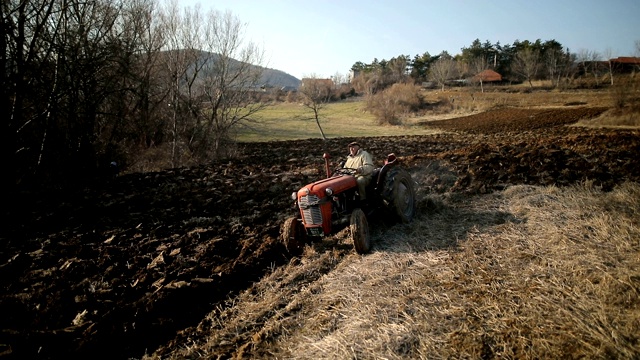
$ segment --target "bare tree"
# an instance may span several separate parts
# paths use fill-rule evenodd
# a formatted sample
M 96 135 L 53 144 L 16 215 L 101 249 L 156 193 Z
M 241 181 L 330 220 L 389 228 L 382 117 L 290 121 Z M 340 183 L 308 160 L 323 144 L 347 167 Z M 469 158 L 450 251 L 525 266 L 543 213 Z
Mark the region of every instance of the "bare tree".
M 10 173 L 19 168 L 22 176 L 44 177 L 61 181 L 65 176 L 90 174 L 90 170 L 95 170 L 97 153 L 95 140 L 97 124 L 104 119 L 103 107 L 116 92 L 117 85 L 114 74 L 116 56 L 121 50 L 120 44 L 112 34 L 122 25 L 123 5 L 100 1 L 51 0 L 47 1 L 3 1 L 0 7 L 2 16 L 3 78 L 2 106 L 11 113 L 1 132 L 7 138 L 2 141 Z M 17 179 L 13 176 L 9 176 L 11 182 Z
M 339 89 L 342 85 L 346 84 L 350 81 L 348 75 L 341 74 L 340 72 L 336 72 L 331 78 L 332 81 L 335 89 Z
M 11 189 L 20 175 L 16 170 L 21 162 L 23 168 L 35 168 L 38 157 L 36 142 L 44 145 L 47 133 L 46 128 L 47 108 L 57 89 L 57 85 L 50 78 L 56 78 L 59 65 L 54 43 L 49 40 L 51 35 L 61 31 L 62 22 L 54 18 L 53 13 L 57 7 L 56 0 L 37 2 L 13 1 L 3 1 L 0 5 L 0 14 L 2 18 L 2 33 L 0 45 L 2 49 L 1 63 L 3 71 L 0 71 L 2 96 L 0 100 L 5 115 L 0 123 L 0 144 L 6 173 L 1 177 L 3 184 L 2 189 Z M 37 82 L 46 87 L 34 93 Z M 47 70 L 53 73 L 48 79 L 41 78 Z M 45 69 L 45 63 L 52 64 Z
M 442 89 L 444 91 L 446 82 L 451 79 L 457 77 L 457 67 L 456 62 L 453 58 L 449 57 L 441 57 L 431 65 L 429 73 L 429 78 L 433 81 L 437 83 Z
M 195 121 L 194 114 L 198 112 L 198 104 L 195 98 L 197 94 L 195 86 L 199 75 L 206 60 L 199 49 L 203 46 L 201 35 L 203 22 L 199 5 L 192 9 L 188 7 L 184 9 L 180 8 L 177 0 L 173 0 L 168 3 L 163 14 L 163 25 L 165 32 L 165 42 L 164 65 L 167 77 L 166 81 L 169 98 L 168 104 L 170 111 L 170 132 L 172 136 L 171 149 L 171 161 L 173 167 L 182 165 L 182 158 L 186 147 L 190 146 L 193 139 Z
M 568 55 L 562 51 L 554 49 L 551 49 L 545 53 L 544 58 L 545 69 L 547 70 L 548 76 L 551 81 L 553 86 L 556 87 L 560 84 L 560 79 L 563 74 L 566 73 Z
M 590 51 L 586 49 L 580 49 L 576 55 L 576 59 L 577 61 L 580 65 L 584 74 L 588 73 L 589 71 L 589 67 Z
M 483 85 L 484 81 L 484 77 L 483 72 L 489 68 L 489 63 L 487 59 L 483 54 L 472 59 L 469 65 L 472 73 L 472 78 L 474 81 L 479 83 L 481 88 L 481 92 L 484 92 Z
M 585 75 L 591 73 L 594 77 L 597 86 L 599 84 L 599 77 L 598 79 L 599 71 L 599 63 L 601 56 L 597 51 L 593 51 L 582 49 L 577 53 L 577 60 L 581 65 Z
M 167 32 L 167 55 L 165 63 L 170 82 L 171 132 L 173 136 L 172 153 L 174 158 L 185 150 L 180 147 L 187 147 L 192 158 L 197 161 L 223 157 L 229 155 L 233 129 L 254 121 L 256 113 L 268 105 L 254 100 L 262 73 L 263 51 L 254 44 L 244 39 L 244 24 L 230 12 L 222 13 L 213 9 L 203 16 L 199 7 L 192 10 L 188 8 L 181 14 L 176 0 L 167 8 L 165 21 Z
M 523 77 L 529 84 L 531 89 L 533 87 L 532 82 L 536 75 L 540 67 L 540 55 L 538 51 L 531 48 L 525 48 L 525 49 L 518 51 L 515 56 L 512 63 L 512 71 L 517 74 Z
M 163 144 L 170 145 L 172 166 L 184 165 L 183 158 L 186 154 L 196 160 L 224 153 L 233 128 L 251 121 L 254 114 L 263 106 L 254 102 L 254 91 L 260 75 L 261 52 L 253 44 L 243 42 L 240 21 L 232 16 L 215 13 L 206 18 L 199 8 L 181 10 L 177 0 L 158 10 L 155 0 L 98 1 L 60 0 L 30 1 L 9 0 L 0 3 L 1 49 L 0 64 L 4 70 L 1 74 L 0 106 L 8 113 L 0 122 L 0 147 L 6 173 L 4 189 L 26 177 L 40 177 L 84 175 L 85 170 L 95 170 L 99 162 L 121 150 L 122 154 L 138 153 L 131 150 Z
M 333 83 L 334 88 L 332 94 L 334 97 L 338 97 L 341 99 L 346 99 L 348 95 L 355 91 L 351 86 L 349 82 L 349 76 L 338 72 L 337 72 L 330 78 Z
M 214 157 L 226 156 L 227 146 L 231 139 L 231 131 L 236 127 L 245 125 L 256 120 L 254 115 L 267 106 L 264 102 L 253 101 L 255 92 L 259 90 L 261 77 L 263 69 L 263 51 L 255 44 L 251 42 L 245 42 L 243 38 L 244 24 L 230 12 L 221 13 L 217 11 L 210 11 L 207 16 L 205 31 L 205 52 L 210 56 L 205 63 L 203 70 L 202 90 L 203 100 L 207 105 L 206 109 L 200 113 L 204 121 L 203 134 L 205 138 L 201 141 L 211 149 Z
M 404 82 L 408 77 L 408 66 L 411 59 L 407 56 L 400 56 L 391 59 L 388 63 L 387 67 L 389 74 L 391 84 L 392 83 L 397 83 Z
M 600 81 L 601 61 L 602 57 L 600 53 L 596 51 L 592 51 L 591 53 L 590 51 L 590 56 L 589 60 L 591 64 L 591 68 L 592 74 L 596 83 L 596 85 L 600 85 Z
M 320 119 L 319 114 L 331 98 L 333 84 L 330 79 L 320 79 L 314 74 L 311 75 L 303 79 L 299 92 L 303 95 L 303 105 L 312 111 L 314 119 L 322 136 L 323 140 L 327 139 L 320 123 Z
M 167 111 L 165 78 L 161 76 L 160 56 L 164 38 L 157 6 L 155 0 L 131 0 L 123 4 L 122 18 L 112 30 L 110 35 L 114 44 L 119 44 L 120 51 L 115 52 L 115 64 L 111 78 L 113 79 L 113 93 L 118 95 L 109 98 L 105 103 L 103 114 L 104 119 L 97 124 L 96 131 L 97 150 L 101 152 L 102 161 L 109 162 L 116 160 L 120 163 L 125 163 L 129 160 L 126 154 L 133 153 L 128 147 L 149 147 L 161 140 L 164 134 L 163 115 Z
M 562 79 L 567 80 L 566 85 L 569 79 L 573 78 L 576 70 L 575 63 L 575 55 L 567 51 L 553 49 L 545 52 L 544 61 L 545 68 L 553 86 L 557 87 L 564 83 L 561 82 Z
M 610 79 L 610 85 L 614 85 L 613 66 L 612 58 L 613 56 L 613 52 L 611 48 L 607 48 L 604 53 L 604 56 L 606 60 L 608 68 L 608 71 Z

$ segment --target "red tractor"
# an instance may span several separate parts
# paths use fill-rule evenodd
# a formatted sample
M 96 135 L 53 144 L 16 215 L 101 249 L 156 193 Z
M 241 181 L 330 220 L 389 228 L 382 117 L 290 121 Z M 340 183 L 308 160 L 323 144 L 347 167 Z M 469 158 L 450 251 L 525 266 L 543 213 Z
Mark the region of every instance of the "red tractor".
M 292 194 L 296 214 L 284 222 L 281 235 L 284 243 L 289 252 L 293 254 L 300 254 L 307 242 L 335 233 L 349 225 L 349 235 L 352 239 L 356 253 L 363 254 L 369 252 L 371 248 L 367 216 L 379 211 L 384 211 L 400 222 L 407 223 L 413 220 L 415 212 L 415 197 L 414 182 L 408 172 L 399 165 L 399 161 L 394 154 L 389 154 L 383 166 L 373 171 L 372 178 L 366 190 L 368 204 L 364 210 L 360 203 L 355 173 L 356 169 L 340 168 L 331 173 L 328 153 L 324 155 L 327 178 L 307 185 Z

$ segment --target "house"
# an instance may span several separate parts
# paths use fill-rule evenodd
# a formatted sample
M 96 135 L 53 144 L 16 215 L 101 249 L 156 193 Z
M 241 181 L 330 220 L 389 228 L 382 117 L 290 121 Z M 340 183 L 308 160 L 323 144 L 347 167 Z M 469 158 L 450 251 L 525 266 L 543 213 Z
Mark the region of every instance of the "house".
M 475 75 L 472 79 L 472 81 L 477 82 L 483 81 L 481 82 L 485 83 L 500 82 L 502 81 L 502 76 L 498 73 L 490 69 L 487 69 Z
M 360 74 L 360 70 L 349 69 L 349 83 L 353 83 L 356 77 L 358 77 Z
M 329 79 L 308 78 L 304 78 L 301 80 L 301 84 L 300 88 L 308 87 L 313 86 L 320 88 L 325 88 L 332 89 L 334 86 L 333 80 Z
M 629 73 L 640 70 L 640 57 L 620 57 L 614 58 L 609 60 L 615 72 L 622 73 Z

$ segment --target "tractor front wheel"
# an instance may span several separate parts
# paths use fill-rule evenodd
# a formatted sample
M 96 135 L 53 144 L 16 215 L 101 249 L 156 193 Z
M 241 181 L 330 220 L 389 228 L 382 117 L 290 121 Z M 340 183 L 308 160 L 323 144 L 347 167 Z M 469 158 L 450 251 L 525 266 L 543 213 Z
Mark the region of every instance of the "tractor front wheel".
M 368 224 L 365 213 L 360 209 L 358 208 L 353 210 L 350 219 L 350 235 L 353 241 L 354 246 L 355 250 L 358 254 L 364 254 L 369 252 L 371 247 L 370 240 Z
M 290 218 L 286 219 L 282 227 L 281 236 L 283 242 L 287 250 L 293 255 L 300 255 L 304 249 L 306 234 L 303 224 L 295 217 Z

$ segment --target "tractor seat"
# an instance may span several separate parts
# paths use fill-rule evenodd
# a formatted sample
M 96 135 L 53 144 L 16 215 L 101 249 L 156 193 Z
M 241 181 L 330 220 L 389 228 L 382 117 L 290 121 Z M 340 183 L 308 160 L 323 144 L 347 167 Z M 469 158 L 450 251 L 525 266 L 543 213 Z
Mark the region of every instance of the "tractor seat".
M 381 180 L 383 180 L 384 176 L 389 169 L 397 160 L 397 158 L 394 153 L 390 153 L 385 160 L 384 165 L 382 168 L 378 168 L 373 170 L 372 177 L 374 180 L 374 186 L 377 190 L 381 184 Z
M 389 155 L 388 153 L 387 159 L 385 161 L 385 165 L 394 163 L 397 159 L 397 158 L 394 153 L 390 153 Z
M 381 168 L 377 168 L 373 170 L 372 175 L 372 179 L 376 180 L 377 181 L 379 175 L 381 170 Z

